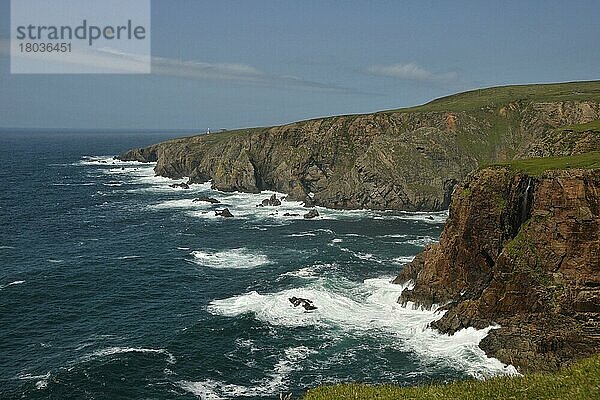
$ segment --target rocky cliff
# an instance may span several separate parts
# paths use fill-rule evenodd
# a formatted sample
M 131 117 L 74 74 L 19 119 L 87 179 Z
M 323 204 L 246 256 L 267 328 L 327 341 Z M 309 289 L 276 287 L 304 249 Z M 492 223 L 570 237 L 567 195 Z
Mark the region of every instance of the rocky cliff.
M 410 302 L 428 308 L 440 306 L 446 313 L 432 326 L 445 333 L 452 333 L 469 326 L 480 328 L 499 324 L 479 345 L 490 355 L 518 367 L 523 371 L 555 369 L 570 361 L 600 352 L 600 168 L 600 151 L 582 156 L 534 160 L 523 170 L 509 166 L 490 167 L 473 173 L 456 189 L 450 209 L 450 214 L 439 243 L 430 246 L 403 269 L 395 283 L 414 282 L 414 287 L 403 292 L 399 301 L 406 304 Z M 582 164 L 587 169 L 565 169 Z
M 267 189 L 288 193 L 291 199 L 303 200 L 312 192 L 315 204 L 333 208 L 357 209 L 441 210 L 448 207 L 452 191 L 458 181 L 482 164 L 522 157 L 573 154 L 588 151 L 600 145 L 597 135 L 576 131 L 566 132 L 558 127 L 600 119 L 600 81 L 567 84 L 517 86 L 474 91 L 444 98 L 419 107 L 369 114 L 323 118 L 267 128 L 258 128 L 208 134 L 172 140 L 142 149 L 134 149 L 120 156 L 123 160 L 156 161 L 157 174 L 174 178 L 189 177 L 192 182 L 200 183 L 212 180 L 214 188 L 218 190 L 256 192 Z

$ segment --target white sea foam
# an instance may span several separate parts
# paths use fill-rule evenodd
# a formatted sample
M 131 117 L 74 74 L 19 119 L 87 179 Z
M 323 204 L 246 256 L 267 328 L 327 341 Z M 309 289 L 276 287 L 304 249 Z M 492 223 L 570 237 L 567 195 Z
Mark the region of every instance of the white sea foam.
M 121 166 L 153 166 L 157 163 L 144 163 L 137 161 L 124 161 L 117 159 L 112 156 L 102 155 L 104 156 L 84 156 L 78 161 L 70 165 L 76 165 L 78 166 L 83 165 L 106 166 L 112 166 L 116 165 Z
M 313 232 L 306 232 L 302 233 L 292 234 L 286 235 L 289 237 L 312 237 L 317 236 L 317 234 Z
M 302 369 L 300 363 L 316 351 L 304 346 L 285 348 L 283 354 L 266 378 L 258 381 L 252 385 L 246 386 L 230 384 L 210 379 L 196 382 L 192 381 L 182 381 L 178 382 L 180 388 L 199 397 L 204 400 L 211 400 L 232 399 L 242 397 L 253 397 L 272 396 L 284 390 L 288 387 L 288 380 L 291 373 Z
M 0 290 L 4 289 L 11 286 L 18 285 L 25 283 L 25 281 L 23 280 L 17 280 L 19 281 L 14 281 L 4 285 L 0 285 Z
M 334 240 L 329 245 L 337 248 L 342 251 L 350 254 L 354 257 L 362 260 L 369 261 L 374 261 L 380 263 L 384 261 L 380 259 L 375 256 L 375 255 L 371 253 L 367 253 L 356 251 L 354 251 L 348 248 L 340 246 L 336 246 L 335 243 L 339 243 Z
M 311 230 L 309 231 L 290 234 L 286 235 L 289 237 L 312 237 L 317 236 L 321 234 L 333 235 L 335 233 L 330 229 L 314 229 L 316 230 Z
M 444 224 L 449 215 L 448 209 L 443 211 L 435 212 L 398 212 L 391 215 L 378 215 L 373 218 L 378 219 L 408 220 L 418 221 L 427 223 L 436 224 Z
M 416 246 L 420 246 L 423 247 L 429 244 L 436 243 L 439 241 L 436 237 L 426 236 L 421 236 L 416 238 L 403 241 L 403 243 L 408 243 Z
M 47 373 L 43 375 L 20 374 L 15 378 L 22 380 L 36 380 L 35 387 L 39 390 L 45 389 L 47 387 L 49 379 L 50 379 L 50 372 Z
M 397 257 L 391 260 L 393 263 L 403 265 L 411 262 L 414 260 L 415 256 L 399 256 L 401 257 Z
M 122 256 L 116 258 L 119 260 L 129 260 L 142 258 L 142 256 L 136 255 L 125 255 L 127 256 Z
M 221 251 L 208 252 L 202 251 L 194 251 L 190 254 L 194 257 L 193 262 L 206 267 L 220 269 L 246 269 L 259 267 L 270 263 L 270 260 L 264 254 L 253 252 L 245 248 L 238 248 Z
M 316 273 L 320 268 L 320 266 L 316 265 L 313 266 L 305 267 L 299 269 L 299 270 L 287 272 L 283 274 L 282 275 L 282 276 L 286 276 L 304 278 L 312 278 L 316 277 Z
M 83 182 L 81 183 L 52 183 L 52 186 L 92 186 L 97 184 L 94 182 Z
M 105 357 L 117 354 L 137 353 L 160 354 L 166 356 L 167 362 L 170 364 L 174 364 L 176 361 L 175 357 L 169 352 L 167 350 L 163 349 L 138 348 L 130 347 L 109 347 L 94 352 L 87 355 L 83 357 L 83 361 L 89 361 L 101 357 Z
M 486 336 L 491 328 L 480 330 L 470 328 L 462 330 L 451 336 L 441 334 L 427 327 L 430 323 L 442 317 L 443 313 L 401 306 L 397 300 L 405 286 L 391 284 L 389 279 L 369 279 L 358 285 L 341 278 L 337 283 L 324 279 L 316 279 L 304 287 L 285 290 L 277 293 L 261 294 L 254 292 L 211 302 L 208 307 L 208 311 L 214 314 L 233 317 L 252 312 L 257 319 L 269 324 L 292 327 L 305 326 L 320 326 L 324 328 L 336 328 L 372 337 L 377 334 L 401 338 L 395 342 L 405 350 L 413 351 L 423 357 L 448 363 L 478 378 L 496 374 L 517 373 L 513 367 L 507 367 L 497 360 L 487 357 L 477 344 Z M 311 299 L 318 309 L 307 313 L 301 307 L 295 308 L 288 299 L 293 296 Z

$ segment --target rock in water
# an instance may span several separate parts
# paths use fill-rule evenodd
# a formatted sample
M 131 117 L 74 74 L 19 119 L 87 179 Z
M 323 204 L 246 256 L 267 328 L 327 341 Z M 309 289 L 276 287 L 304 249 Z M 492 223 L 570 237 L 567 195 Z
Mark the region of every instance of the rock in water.
M 306 219 L 312 219 L 319 216 L 319 215 L 318 211 L 313 209 L 314 210 L 311 210 L 303 216 Z
M 220 201 L 214 198 L 206 196 L 202 196 L 197 198 L 196 198 L 192 201 L 195 202 L 205 202 L 213 204 L 217 204 L 221 203 Z
M 172 188 L 179 188 L 177 187 L 184 189 L 188 189 L 190 188 L 188 184 L 184 182 L 180 182 L 182 183 L 177 183 L 169 185 Z
M 281 202 L 278 198 L 277 200 L 276 194 L 273 194 L 269 199 L 265 199 L 257 206 L 280 206 L 281 204 Z
M 292 304 L 296 307 L 300 305 L 307 311 L 309 311 L 317 309 L 317 307 L 313 304 L 311 300 L 300 298 L 294 296 L 288 299 Z
M 224 209 L 215 211 L 215 215 L 220 216 L 227 218 L 231 218 L 235 216 L 230 212 L 231 211 L 227 208 Z
M 281 201 L 278 199 L 277 198 L 275 194 L 273 194 L 270 199 L 271 205 L 274 206 L 279 206 L 281 205 Z

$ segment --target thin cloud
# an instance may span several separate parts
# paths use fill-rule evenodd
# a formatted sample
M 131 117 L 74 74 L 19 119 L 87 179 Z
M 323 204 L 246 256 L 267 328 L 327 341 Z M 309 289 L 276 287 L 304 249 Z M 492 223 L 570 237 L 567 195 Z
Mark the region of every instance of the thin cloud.
M 152 60 L 152 74 L 177 77 L 191 79 L 203 79 L 227 81 L 233 81 L 242 83 L 278 87 L 294 87 L 346 93 L 359 93 L 352 89 L 333 84 L 307 80 L 295 76 L 271 74 L 267 73 L 249 65 L 236 63 L 214 63 L 195 61 L 184 61 L 171 58 L 155 57 Z
M 436 83 L 449 83 L 458 81 L 458 76 L 455 72 L 439 73 L 434 73 L 422 67 L 415 63 L 399 63 L 401 64 L 385 65 L 374 65 L 368 68 L 367 72 L 372 75 L 391 77 L 405 80 L 425 82 Z
M 260 70 L 253 66 L 241 63 L 216 63 L 160 57 L 151 57 L 152 75 L 165 76 L 195 80 L 205 80 L 228 81 L 246 84 L 273 87 L 288 87 L 327 91 L 335 93 L 356 94 L 366 94 L 373 95 L 373 93 L 367 93 L 333 84 L 307 80 L 296 76 L 271 74 Z M 124 73 L 133 73 L 140 70 L 148 60 L 147 56 L 125 52 L 112 48 L 106 48 L 93 49 L 77 54 L 72 54 L 67 58 L 63 58 L 58 54 L 49 57 L 56 62 L 65 62 L 66 64 L 87 66 L 91 65 L 115 71 L 120 71 Z M 0 55 L 8 56 L 10 52 L 10 40 L 0 39 Z

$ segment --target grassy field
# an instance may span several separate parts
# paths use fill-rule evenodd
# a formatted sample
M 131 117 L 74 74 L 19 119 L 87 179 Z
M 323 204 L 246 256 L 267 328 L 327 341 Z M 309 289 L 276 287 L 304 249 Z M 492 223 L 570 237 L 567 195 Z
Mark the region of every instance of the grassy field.
M 596 169 L 600 168 L 600 151 L 593 152 L 569 156 L 559 157 L 549 157 L 514 160 L 496 165 L 505 165 L 516 171 L 524 172 L 533 176 L 538 176 L 547 170 L 558 169 L 571 169 L 575 168 L 592 169 Z
M 362 399 L 395 400 L 399 399 L 426 400 L 476 400 L 499 399 L 523 400 L 538 399 L 585 400 L 600 399 L 600 355 L 579 362 L 557 373 L 533 374 L 520 377 L 502 377 L 481 381 L 462 381 L 444 385 L 433 385 L 414 387 L 402 387 L 390 385 L 379 385 L 375 386 L 360 384 L 346 384 L 320 387 L 310 390 L 303 396 L 301 400 L 357 400 Z

